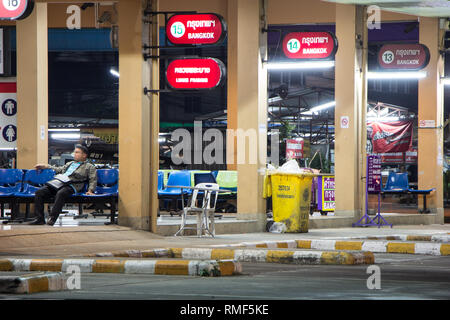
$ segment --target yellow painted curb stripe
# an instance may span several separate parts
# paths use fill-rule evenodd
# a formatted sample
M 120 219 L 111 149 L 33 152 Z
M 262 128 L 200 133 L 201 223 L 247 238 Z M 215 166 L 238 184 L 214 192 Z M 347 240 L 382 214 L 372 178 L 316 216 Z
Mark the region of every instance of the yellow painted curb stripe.
M 222 276 L 230 276 L 235 274 L 236 270 L 236 266 L 235 262 L 231 261 L 218 261 L 218 263 L 221 277 Z
M 323 252 L 321 256 L 321 264 L 336 264 L 351 265 L 355 264 L 355 259 L 352 254 L 351 254 L 347 252 Z
M 124 271 L 125 260 L 121 261 L 122 260 L 96 260 L 92 267 L 92 272 L 95 273 L 123 273 Z
M 173 258 L 182 258 L 182 254 L 183 248 L 169 248 L 170 256 Z
M 266 258 L 266 262 L 273 263 L 291 263 L 293 262 L 293 258 L 294 252 L 292 251 L 283 251 L 273 250 L 269 250 L 267 253 Z
M 408 235 L 406 240 L 409 241 L 431 241 L 431 238 L 433 237 L 429 236 L 413 235 Z
M 441 244 L 441 248 L 440 249 L 441 255 L 446 256 L 446 255 L 450 255 L 450 244 Z
M 189 275 L 189 265 L 190 261 L 182 260 L 184 261 L 157 261 L 155 267 L 155 274 L 166 275 Z
M 62 259 L 32 259 L 30 265 L 30 271 L 61 271 L 62 267 L 63 261 Z
M 390 253 L 405 253 L 414 254 L 415 252 L 415 244 L 413 243 L 388 243 L 387 246 L 387 252 Z
M 335 245 L 335 249 L 338 250 L 362 250 L 362 246 L 363 242 L 361 241 L 336 241 Z
M 13 267 L 13 265 L 11 261 L 7 260 L 0 260 L 0 271 L 12 271 Z
M 28 293 L 32 293 L 43 292 L 49 291 L 49 281 L 47 277 L 36 277 L 38 278 L 34 278 L 26 279 L 28 286 Z
M 288 243 L 286 242 L 278 242 L 277 244 L 277 248 L 288 248 Z
M 211 254 L 211 259 L 214 260 L 219 260 L 234 259 L 235 250 L 229 249 L 212 249 Z
M 311 240 L 296 240 L 297 244 L 297 248 L 304 249 L 311 249 Z
M 257 245 L 256 243 L 256 248 L 267 248 L 268 247 L 266 243 L 258 243 Z

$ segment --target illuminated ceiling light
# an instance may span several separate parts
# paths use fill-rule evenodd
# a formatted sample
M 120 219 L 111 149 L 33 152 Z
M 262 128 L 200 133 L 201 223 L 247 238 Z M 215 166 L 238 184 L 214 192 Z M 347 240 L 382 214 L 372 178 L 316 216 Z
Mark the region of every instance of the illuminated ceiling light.
M 63 129 L 48 129 L 49 132 L 78 132 L 81 130 L 79 129 L 61 128 Z
M 268 63 L 267 68 L 270 70 L 286 70 L 307 69 L 318 69 L 329 68 L 334 67 L 335 63 L 334 61 L 310 61 L 306 62 L 286 62 Z
M 54 139 L 80 139 L 80 133 L 54 133 L 56 134 L 51 134 L 51 138 Z
M 111 74 L 116 77 L 119 78 L 120 76 L 119 72 L 112 68 L 111 67 L 110 72 Z
M 332 107 L 336 105 L 336 101 L 332 101 L 321 105 L 316 106 L 312 108 L 308 111 L 301 113 L 304 115 L 311 115 L 325 109 Z
M 443 86 L 444 85 L 450 85 L 450 78 L 441 78 Z
M 370 79 L 387 79 L 391 80 L 396 79 L 419 79 L 424 78 L 428 75 L 427 74 L 426 72 L 413 72 L 409 71 L 411 72 L 368 72 L 367 74 L 367 78 Z
M 391 121 L 398 121 L 401 119 L 398 117 L 393 116 L 389 117 L 368 117 L 367 120 L 372 121 L 384 121 L 388 122 Z

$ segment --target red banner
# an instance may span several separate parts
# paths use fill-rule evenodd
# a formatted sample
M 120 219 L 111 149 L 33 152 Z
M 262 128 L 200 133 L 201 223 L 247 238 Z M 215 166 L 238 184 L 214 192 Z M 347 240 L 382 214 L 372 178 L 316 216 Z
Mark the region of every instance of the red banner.
M 418 159 L 418 152 L 417 148 L 412 147 L 407 151 L 405 153 L 405 163 L 410 164 L 416 164 Z
M 13 20 L 21 18 L 24 18 L 29 15 L 32 11 L 34 7 L 34 0 L 0 0 L 0 20 Z
M 216 44 L 224 39 L 226 28 L 222 17 L 216 14 L 211 14 L 177 14 L 172 16 L 168 21 L 166 27 L 166 33 L 169 40 L 172 44 L 179 45 L 189 45 L 212 44 Z
M 177 59 L 169 63 L 166 73 L 167 83 L 174 89 L 212 89 L 218 87 L 225 75 L 225 66 L 220 60 L 213 58 L 188 58 L 184 59 Z
M 369 133 L 368 137 L 372 144 L 373 152 L 376 153 L 395 153 L 408 151 L 412 145 L 412 135 L 413 125 L 412 121 L 397 121 L 393 122 L 368 122 L 367 125 Z
M 294 159 L 299 159 L 303 158 L 303 150 L 304 142 L 302 139 L 301 141 L 294 139 L 287 139 L 286 142 L 286 158 L 287 160 Z
M 337 47 L 337 41 L 334 35 L 328 32 L 293 32 L 286 35 L 283 40 L 283 50 L 287 58 L 294 59 L 324 59 L 331 58 L 336 53 Z
M 385 69 L 392 69 L 396 70 L 400 69 L 407 70 L 419 70 L 425 68 L 429 62 L 430 56 L 429 51 L 427 47 L 421 44 L 388 44 L 383 46 L 379 51 L 378 56 L 378 62 L 381 67 Z

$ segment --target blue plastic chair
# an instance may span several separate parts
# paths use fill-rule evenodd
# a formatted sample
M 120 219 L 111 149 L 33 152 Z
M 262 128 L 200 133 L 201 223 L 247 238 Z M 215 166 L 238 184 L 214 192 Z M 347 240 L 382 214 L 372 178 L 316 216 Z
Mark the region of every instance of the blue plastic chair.
M 24 175 L 23 180 L 22 191 L 14 193 L 14 197 L 25 198 L 33 198 L 37 190 L 45 185 L 45 183 L 53 179 L 55 172 L 51 169 L 45 169 L 43 170 L 27 170 Z
M 4 198 L 5 197 L 9 197 L 14 195 L 14 193 L 19 192 L 22 186 L 23 175 L 24 175 L 23 171 L 19 169 L 0 169 L 0 197 Z
M 167 184 L 165 189 L 158 191 L 158 197 L 176 197 L 182 195 L 181 188 L 174 188 L 170 186 L 182 186 L 191 187 L 191 175 L 190 171 L 175 171 L 170 174 Z M 193 190 L 189 189 L 183 189 L 183 194 L 191 194 Z
M 94 192 L 96 195 L 89 195 L 83 194 L 84 197 L 110 197 L 118 195 L 118 187 L 119 173 L 117 169 L 97 169 L 97 186 Z
M 408 178 L 407 173 L 398 173 L 390 172 L 387 180 L 386 185 L 383 189 L 382 192 L 387 193 L 404 193 L 409 191 Z
M 164 188 L 164 173 L 162 171 L 158 171 L 158 191 L 162 191 Z

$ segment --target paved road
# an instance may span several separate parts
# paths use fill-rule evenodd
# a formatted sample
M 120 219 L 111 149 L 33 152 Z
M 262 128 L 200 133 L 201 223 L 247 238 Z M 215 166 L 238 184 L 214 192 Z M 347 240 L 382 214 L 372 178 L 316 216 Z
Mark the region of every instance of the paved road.
M 381 272 L 381 290 L 368 290 L 367 285 L 368 274 L 366 266 L 316 266 L 243 263 L 244 274 L 240 276 L 212 278 L 203 278 L 180 276 L 132 275 L 118 274 L 83 274 L 81 280 L 81 290 L 49 293 L 40 293 L 26 296 L 0 295 L 0 299 L 128 299 L 136 300 L 151 299 L 162 299 L 167 300 L 176 299 L 191 300 L 200 299 L 204 300 L 215 299 L 229 300 L 234 299 L 250 300 L 255 299 L 428 299 L 450 299 L 450 257 L 443 257 L 416 255 L 386 254 L 376 254 L 376 260 Z

